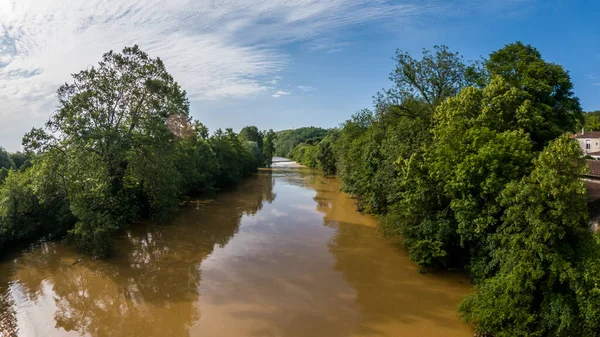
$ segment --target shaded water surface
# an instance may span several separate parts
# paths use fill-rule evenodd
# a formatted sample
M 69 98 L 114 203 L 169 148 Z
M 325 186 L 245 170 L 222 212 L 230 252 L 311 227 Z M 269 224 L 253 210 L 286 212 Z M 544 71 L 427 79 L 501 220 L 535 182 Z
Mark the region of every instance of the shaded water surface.
M 263 170 L 245 181 L 235 190 L 220 194 L 216 200 L 199 202 L 178 212 L 169 226 L 135 225 L 117 238 L 115 255 L 106 261 L 93 261 L 61 243 L 42 243 L 0 262 L 0 324 L 4 336 L 211 336 L 313 336 L 320 337 L 369 336 L 471 336 L 471 332 L 456 316 L 457 303 L 470 290 L 466 279 L 458 275 L 422 275 L 404 252 L 380 237 L 376 231 L 374 218 L 356 213 L 352 200 L 339 191 L 340 185 L 337 178 L 324 178 L 310 170 L 288 162 L 275 164 L 273 170 Z

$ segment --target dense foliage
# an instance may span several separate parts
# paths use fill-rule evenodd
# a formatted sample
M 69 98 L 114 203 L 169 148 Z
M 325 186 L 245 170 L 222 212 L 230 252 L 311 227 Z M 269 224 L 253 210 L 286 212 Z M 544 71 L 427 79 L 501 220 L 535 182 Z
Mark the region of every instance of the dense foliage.
M 23 142 L 28 154 L 9 154 L 0 147 L 0 166 L 4 175 L 0 190 L 0 245 L 16 240 L 44 236 L 52 238 L 64 235 L 80 249 L 96 257 L 102 257 L 110 254 L 114 233 L 137 219 L 150 217 L 159 223 L 164 223 L 186 195 L 211 192 L 218 188 L 238 183 L 242 178 L 251 174 L 260 166 L 270 164 L 263 151 L 269 156 L 273 152 L 274 132 L 259 132 L 256 127 L 247 127 L 238 135 L 230 129 L 217 131 L 210 137 L 207 128 L 199 122 L 190 120 L 187 95 L 168 73 L 161 59 L 152 59 L 135 45 L 119 53 L 107 52 L 99 64 L 73 75 L 73 81 L 58 88 L 59 110 L 50 117 L 45 129 L 34 129 L 24 137 Z
M 461 305 L 461 311 L 468 321 L 477 324 L 480 329 L 493 332 L 497 336 L 597 336 L 600 328 L 600 265 L 598 261 L 600 246 L 587 227 L 586 190 L 579 176 L 586 170 L 579 146 L 565 135 L 550 144 L 534 161 L 534 167 L 529 175 L 509 183 L 499 197 L 500 203 L 504 209 L 504 215 L 497 231 L 489 236 L 489 242 L 496 247 L 489 263 L 497 269 L 495 273 L 478 284 L 476 292 L 466 298 Z
M 595 110 L 597 111 L 592 111 L 585 113 L 585 121 L 584 125 L 585 131 L 600 131 L 600 110 Z
M 297 145 L 310 139 L 321 139 L 327 135 L 328 130 L 316 127 L 304 127 L 302 128 L 286 130 L 276 132 L 276 139 L 274 145 L 274 156 L 288 157 L 290 153 Z
M 465 298 L 459 309 L 462 316 L 480 332 L 494 336 L 598 336 L 600 332 L 599 244 L 597 236 L 587 228 L 586 190 L 579 177 L 586 169 L 578 143 L 567 135 L 583 126 L 584 117 L 567 71 L 559 65 L 547 62 L 534 47 L 517 42 L 494 52 L 483 62 L 465 63 L 461 57 L 444 47 L 435 47 L 433 51 L 425 51 L 419 60 L 399 51 L 396 56 L 397 66 L 390 76 L 392 88 L 375 96 L 375 110 L 361 110 L 319 142 L 305 140 L 291 151 L 292 157 L 305 165 L 321 169 L 327 174 L 337 173 L 342 179 L 344 190 L 355 197 L 359 210 L 380 214 L 380 226 L 384 234 L 400 237 L 409 250 L 410 257 L 423 268 L 464 269 L 477 285 L 474 293 Z M 596 114 L 590 113 L 585 119 L 586 128 L 594 128 Z

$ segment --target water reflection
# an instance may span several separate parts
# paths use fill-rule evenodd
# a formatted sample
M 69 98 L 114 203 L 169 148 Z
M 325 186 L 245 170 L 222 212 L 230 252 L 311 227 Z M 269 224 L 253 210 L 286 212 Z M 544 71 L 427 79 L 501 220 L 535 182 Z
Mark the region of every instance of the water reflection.
M 236 191 L 224 193 L 210 203 L 198 203 L 196 207 L 180 211 L 171 225 L 166 227 L 134 226 L 117 239 L 115 256 L 105 261 L 92 261 L 59 243 L 44 243 L 14 260 L 14 274 L 10 277 L 15 281 L 4 294 L 20 301 L 19 334 L 25 336 L 39 336 L 62 335 L 70 332 L 76 335 L 103 336 L 189 336 L 189 328 L 200 316 L 200 309 L 195 305 L 200 295 L 198 288 L 201 279 L 200 264 L 215 248 L 224 246 L 238 232 L 241 217 L 256 214 L 263 206 L 264 202 L 272 202 L 275 198 L 272 178 L 269 172 L 263 172 L 255 178 L 247 181 Z M 9 320 L 13 305 L 4 301 L 3 320 Z M 54 322 L 49 321 L 53 311 Z
M 406 251 L 400 251 L 390 243 L 380 237 L 375 228 L 375 218 L 350 211 L 354 208 L 354 201 L 347 196 L 339 192 L 340 182 L 335 178 L 319 178 L 314 186 L 317 192 L 315 198 L 318 210 L 324 214 L 324 225 L 336 228 L 336 233 L 329 243 L 329 250 L 336 260 L 334 268 L 342 273 L 345 281 L 356 290 L 356 302 L 361 309 L 360 320 L 356 331 L 356 335 L 394 336 L 400 332 L 407 336 L 467 336 L 472 334 L 468 327 L 461 324 L 456 317 L 456 308 L 462 297 L 469 290 L 468 280 L 460 274 L 443 273 L 420 275 L 416 266 L 407 256 Z
M 5 268 L 0 270 L 0 331 L 3 337 L 14 337 L 18 336 L 18 331 L 16 313 L 14 307 L 15 304 L 13 299 L 10 294 L 9 289 L 12 268 L 11 268 L 10 264 Z
M 0 264 L 0 322 L 9 336 L 40 336 L 277 336 L 349 337 L 354 336 L 468 336 L 473 334 L 456 318 L 455 307 L 469 287 L 462 277 L 454 275 L 421 275 L 407 256 L 377 234 L 373 217 L 356 213 L 353 200 L 340 192 L 337 178 L 324 178 L 312 170 L 289 163 L 279 163 L 271 170 L 262 170 L 233 191 L 223 193 L 214 201 L 199 201 L 178 213 L 170 226 L 160 227 L 137 224 L 117 238 L 115 256 L 105 261 L 92 261 L 60 243 L 43 243 Z

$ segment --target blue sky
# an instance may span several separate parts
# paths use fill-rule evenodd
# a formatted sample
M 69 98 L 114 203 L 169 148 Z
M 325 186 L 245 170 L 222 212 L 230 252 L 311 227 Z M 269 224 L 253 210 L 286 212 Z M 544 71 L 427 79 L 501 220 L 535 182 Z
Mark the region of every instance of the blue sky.
M 465 59 L 476 59 L 517 40 L 534 45 L 548 61 L 563 65 L 570 73 L 584 110 L 600 109 L 600 26 L 595 15 L 600 12 L 600 4 L 595 1 L 485 0 L 420 1 L 352 0 L 275 0 L 269 1 L 233 0 L 177 0 L 166 2 L 158 0 L 102 0 L 49 2 L 45 0 L 0 1 L 0 145 L 10 150 L 19 149 L 22 135 L 32 127 L 40 127 L 56 107 L 54 92 L 59 85 L 69 80 L 69 74 L 85 68 L 97 62 L 105 51 L 137 43 L 152 56 L 161 56 L 177 81 L 189 92 L 192 115 L 214 130 L 219 127 L 232 127 L 237 130 L 246 125 L 255 125 L 262 129 L 272 128 L 277 130 L 311 125 L 329 127 L 338 125 L 358 109 L 372 107 L 372 95 L 390 84 L 387 78 L 394 65 L 392 58 L 398 47 L 418 57 L 423 48 L 444 44 L 464 55 Z

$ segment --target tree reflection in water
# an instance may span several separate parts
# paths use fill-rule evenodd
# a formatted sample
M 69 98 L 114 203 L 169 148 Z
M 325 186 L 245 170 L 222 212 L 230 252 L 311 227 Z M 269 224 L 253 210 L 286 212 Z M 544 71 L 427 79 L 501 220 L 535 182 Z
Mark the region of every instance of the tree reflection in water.
M 112 336 L 286 336 L 345 337 L 370 335 L 385 336 L 468 336 L 473 334 L 458 319 L 454 309 L 470 287 L 460 275 L 421 275 L 406 255 L 377 234 L 373 217 L 356 213 L 353 200 L 339 191 L 339 179 L 322 177 L 314 170 L 291 166 L 262 171 L 233 191 L 220 194 L 216 200 L 198 202 L 178 212 L 169 226 L 136 225 L 117 238 L 115 255 L 106 261 L 92 261 L 59 243 L 43 243 L 0 265 L 0 302 L 3 320 L 22 336 L 61 336 L 65 335 Z
M 310 186 L 315 188 L 316 192 L 314 199 L 317 204 L 317 210 L 323 214 L 324 225 L 337 229 L 329 244 L 329 249 L 336 262 L 334 268 L 342 273 L 346 282 L 356 290 L 356 302 L 362 310 L 356 333 L 361 336 L 365 335 L 388 336 L 400 335 L 413 336 L 472 336 L 472 331 L 458 320 L 456 309 L 461 299 L 469 290 L 470 284 L 464 275 L 448 273 L 428 274 L 423 275 L 419 273 L 418 268 L 408 257 L 406 252 L 380 236 L 376 229 L 376 222 L 373 216 L 356 213 L 354 201 L 339 191 L 341 187 L 339 179 L 321 177 L 316 180 L 307 180 Z
M 57 329 L 82 335 L 103 336 L 187 336 L 191 325 L 201 317 L 196 303 L 200 295 L 198 290 L 201 279 L 200 264 L 217 246 L 225 246 L 237 232 L 243 216 L 255 214 L 261 209 L 265 201 L 270 203 L 277 197 L 273 192 L 273 181 L 270 171 L 261 171 L 255 179 L 249 179 L 234 190 L 220 194 L 215 200 L 208 202 L 199 201 L 198 206 L 180 210 L 169 226 L 135 225 L 120 236 L 115 243 L 115 254 L 108 260 L 94 261 L 76 253 L 71 248 L 59 243 L 42 243 L 10 261 L 0 265 L 0 300 L 2 329 L 11 329 L 16 336 L 17 326 L 17 317 L 24 317 L 23 321 L 18 320 L 18 325 L 26 330 L 35 323 L 37 332 L 42 335 L 51 335 Z M 14 296 L 21 301 L 22 315 L 15 315 Z M 54 311 L 54 326 L 43 323 Z
M 7 267 L 0 269 L 0 332 L 2 337 L 14 337 L 18 336 L 18 331 L 16 315 L 14 307 L 14 301 L 10 294 L 9 289 L 12 267 L 13 263 L 7 262 Z

